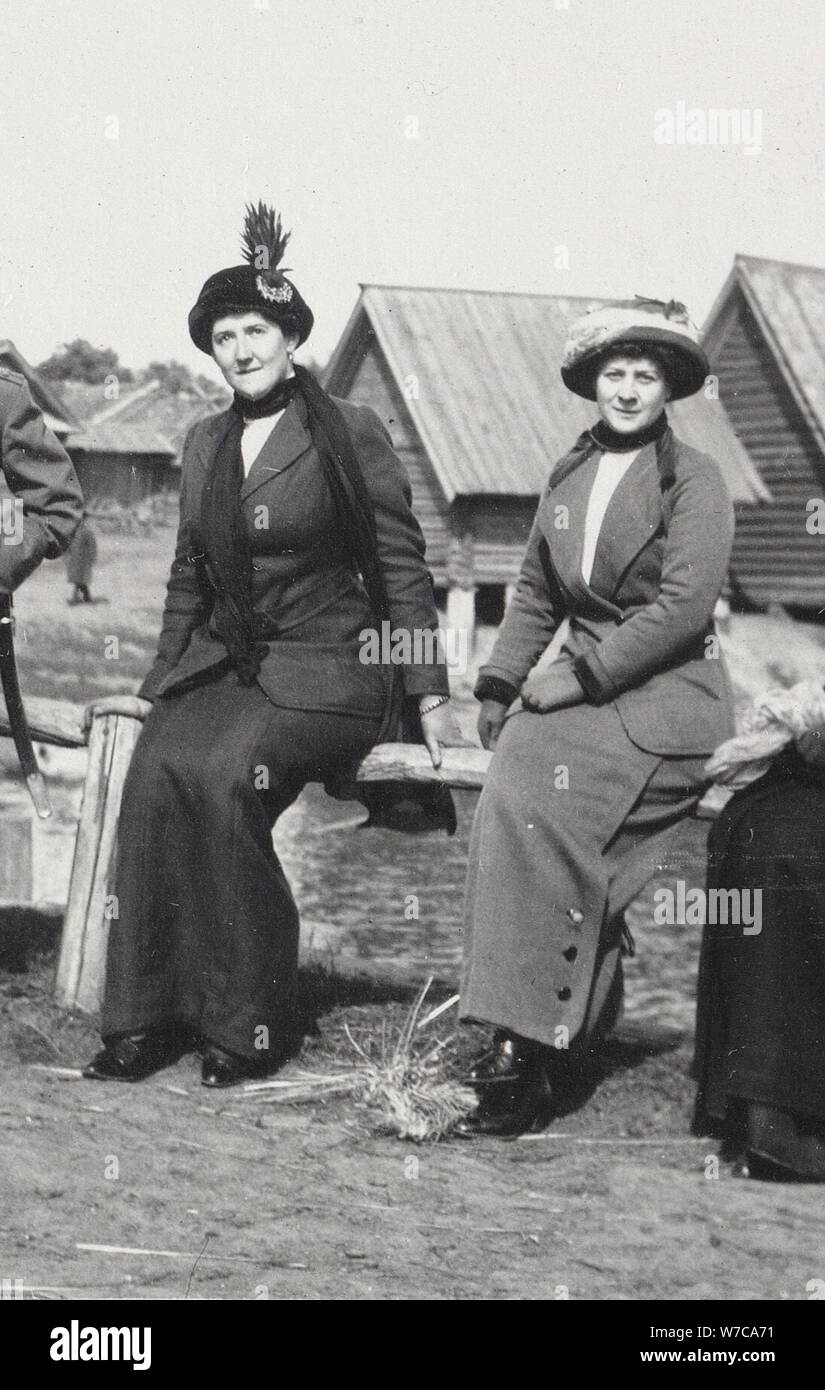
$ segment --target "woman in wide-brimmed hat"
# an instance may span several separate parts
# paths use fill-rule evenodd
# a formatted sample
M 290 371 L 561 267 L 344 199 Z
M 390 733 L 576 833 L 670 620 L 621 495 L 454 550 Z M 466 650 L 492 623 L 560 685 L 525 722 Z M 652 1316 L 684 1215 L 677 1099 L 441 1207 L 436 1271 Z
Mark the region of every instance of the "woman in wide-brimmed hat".
M 463 1125 L 463 1133 L 511 1133 L 544 1123 L 569 1099 L 584 1062 L 615 1020 L 620 1006 L 623 911 L 651 876 L 680 820 L 694 809 L 708 781 L 703 769 L 708 754 L 730 732 L 731 707 L 725 673 L 713 639 L 712 614 L 726 575 L 733 535 L 733 508 L 716 464 L 675 437 L 665 414 L 666 403 L 700 390 L 709 368 L 683 305 L 639 299 L 588 313 L 572 329 L 560 371 L 568 389 L 597 404 L 600 418 L 554 468 L 538 509 L 513 599 L 476 687 L 482 743 L 496 750 L 475 817 L 468 874 L 462 1017 L 495 1025 L 492 1048 L 472 1069 L 480 1106 Z M 555 636 L 555 658 L 545 669 L 529 674 Z
M 156 660 L 137 696 L 98 701 L 95 708 L 147 716 L 126 781 L 119 830 L 116 896 L 119 913 L 110 933 L 102 1024 L 104 1047 L 84 1073 L 94 1079 L 137 1080 L 167 1063 L 194 1038 L 203 1046 L 203 1084 L 225 1086 L 277 1063 L 288 1047 L 297 958 L 298 912 L 270 840 L 273 823 L 310 780 L 340 786 L 371 746 L 396 732 L 402 714 L 417 727 L 437 764 L 442 744 L 461 741 L 449 710 L 447 672 L 437 643 L 413 641 L 414 632 L 438 628 L 421 531 L 410 508 L 410 485 L 383 426 L 371 410 L 331 398 L 292 356 L 313 327 L 313 313 L 280 265 L 287 238 L 271 208 L 248 209 L 244 233 L 245 261 L 208 278 L 189 317 L 190 337 L 216 362 L 235 396 L 228 409 L 193 426 L 183 456 L 179 531 Z M 380 666 L 365 659 L 364 638 L 384 621 L 411 634 L 407 665 Z M 423 810 L 450 817 L 443 797 Z

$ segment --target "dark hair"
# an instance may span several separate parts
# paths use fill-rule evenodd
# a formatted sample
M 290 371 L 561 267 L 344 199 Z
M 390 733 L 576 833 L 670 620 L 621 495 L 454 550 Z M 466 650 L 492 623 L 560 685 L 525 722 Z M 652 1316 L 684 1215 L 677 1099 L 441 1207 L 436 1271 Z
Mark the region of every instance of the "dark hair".
M 209 337 L 210 341 L 215 322 L 218 318 L 229 315 L 244 316 L 254 312 L 275 326 L 279 327 L 286 336 L 293 335 L 300 338 L 300 332 L 297 322 L 291 315 L 269 311 L 266 306 L 253 306 L 228 302 L 216 305 L 209 317 Z
M 613 357 L 626 357 L 636 359 L 646 357 L 655 362 L 661 372 L 668 387 L 673 391 L 679 379 L 678 360 L 678 352 L 666 344 L 653 343 L 649 344 L 636 341 L 618 341 L 609 345 L 594 358 L 592 366 L 592 380 L 594 388 L 596 379 L 602 370 L 606 361 Z

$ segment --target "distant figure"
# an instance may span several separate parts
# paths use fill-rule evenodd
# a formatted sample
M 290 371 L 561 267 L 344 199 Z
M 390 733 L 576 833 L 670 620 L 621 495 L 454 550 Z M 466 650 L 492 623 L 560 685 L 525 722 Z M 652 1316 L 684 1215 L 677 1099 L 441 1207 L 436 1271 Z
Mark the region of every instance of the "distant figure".
M 69 605 L 93 602 L 90 587 L 92 575 L 98 552 L 96 537 L 88 520 L 88 514 L 84 511 L 82 520 L 73 537 L 65 556 L 65 560 L 68 579 L 74 590 L 68 600 Z

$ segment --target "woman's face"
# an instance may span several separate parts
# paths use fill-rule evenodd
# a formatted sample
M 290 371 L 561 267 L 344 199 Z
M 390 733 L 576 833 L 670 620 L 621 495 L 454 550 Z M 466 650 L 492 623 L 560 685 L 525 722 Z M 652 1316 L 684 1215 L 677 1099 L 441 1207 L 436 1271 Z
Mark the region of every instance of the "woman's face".
M 215 320 L 212 330 L 212 354 L 230 388 L 239 394 L 253 400 L 263 396 L 291 372 L 289 353 L 297 346 L 297 338 L 293 335 L 285 336 L 281 328 L 255 311 L 241 314 L 228 314 Z
M 670 390 L 660 367 L 652 358 L 617 354 L 606 359 L 596 378 L 596 400 L 602 419 L 618 433 L 634 433 L 652 424 L 661 413 L 670 397 Z

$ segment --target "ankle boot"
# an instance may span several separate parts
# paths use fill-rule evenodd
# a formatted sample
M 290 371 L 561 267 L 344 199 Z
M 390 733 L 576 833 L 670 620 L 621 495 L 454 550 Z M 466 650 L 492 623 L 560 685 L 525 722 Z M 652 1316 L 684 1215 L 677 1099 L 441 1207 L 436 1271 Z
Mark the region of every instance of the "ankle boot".
M 540 1044 L 503 1030 L 494 1034 L 492 1048 L 476 1060 L 470 1072 L 469 1082 L 479 1093 L 478 1108 L 458 1123 L 454 1131 L 463 1138 L 486 1134 L 504 1136 L 520 1134 L 534 1128 L 541 1128 L 552 1116 L 552 1089 L 547 1064 L 547 1049 Z
M 825 1126 L 814 1121 L 762 1103 L 748 1102 L 746 1110 L 746 1134 L 745 1143 L 749 1173 L 756 1179 L 819 1182 L 825 1181 Z

